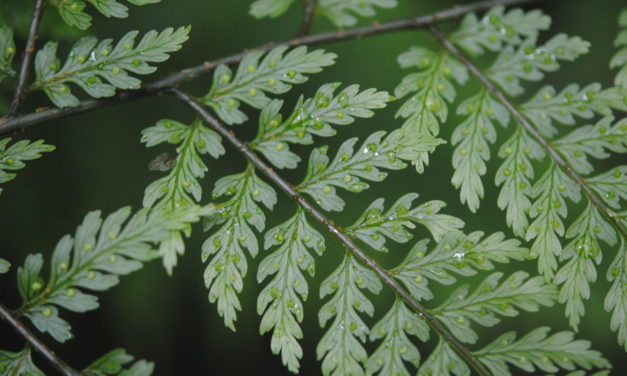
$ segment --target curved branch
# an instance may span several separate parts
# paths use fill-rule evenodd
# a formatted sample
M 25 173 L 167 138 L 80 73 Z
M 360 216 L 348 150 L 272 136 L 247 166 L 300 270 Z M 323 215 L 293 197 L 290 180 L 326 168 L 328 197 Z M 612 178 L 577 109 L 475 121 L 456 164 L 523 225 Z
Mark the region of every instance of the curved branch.
M 224 126 L 216 119 L 199 103 L 186 94 L 176 89 L 169 89 L 170 93 L 193 109 L 209 126 L 227 140 L 236 150 L 242 154 L 259 170 L 270 180 L 275 184 L 309 215 L 318 222 L 336 238 L 354 255 L 365 265 L 371 269 L 375 274 L 416 312 L 422 316 L 437 333 L 447 341 L 458 353 L 479 375 L 484 376 L 491 374 L 480 361 L 441 323 L 404 288 L 382 267 L 355 244 L 352 239 L 299 193 L 295 190 L 294 186 L 287 182 L 231 131 Z
M 6 320 L 6 322 L 12 326 L 18 334 L 22 336 L 29 344 L 41 354 L 64 376 L 79 376 L 82 374 L 75 370 L 61 359 L 39 339 L 35 336 L 29 328 L 16 317 L 4 305 L 0 304 L 0 319 Z
M 430 26 L 430 30 L 435 37 L 441 42 L 446 49 L 466 66 L 470 71 L 480 82 L 487 89 L 503 104 L 516 120 L 522 128 L 532 136 L 545 149 L 547 153 L 564 171 L 567 175 L 579 185 L 588 198 L 601 212 L 606 219 L 618 232 L 625 239 L 627 239 L 627 229 L 620 222 L 613 213 L 595 193 L 587 183 L 558 152 L 549 141 L 544 138 L 529 122 L 518 110 L 514 104 L 506 96 L 503 91 L 498 88 L 471 62 L 469 58 L 452 43 L 447 38 L 446 34 L 434 26 Z
M 108 106 L 158 94 L 180 83 L 211 72 L 218 64 L 233 64 L 238 62 L 247 54 L 252 51 L 259 50 L 267 51 L 282 45 L 296 46 L 305 45 L 315 45 L 365 37 L 398 31 L 425 28 L 438 22 L 458 18 L 469 12 L 474 12 L 488 9 L 496 5 L 515 5 L 535 2 L 541 0 L 487 0 L 456 7 L 417 17 L 401 19 L 343 30 L 309 35 L 275 43 L 271 43 L 249 50 L 182 70 L 157 81 L 150 83 L 139 89 L 119 92 L 114 97 L 84 101 L 76 107 L 57 109 L 47 109 L 12 118 L 0 118 L 0 135 L 6 134 L 26 129 L 31 126 Z
M 33 12 L 32 19 L 21 65 L 18 81 L 13 100 L 11 104 L 8 116 L 12 116 L 18 112 L 27 93 L 27 83 L 31 64 L 35 48 L 35 44 L 37 37 L 37 32 L 43 11 L 43 7 L 45 0 L 36 0 L 35 8 Z

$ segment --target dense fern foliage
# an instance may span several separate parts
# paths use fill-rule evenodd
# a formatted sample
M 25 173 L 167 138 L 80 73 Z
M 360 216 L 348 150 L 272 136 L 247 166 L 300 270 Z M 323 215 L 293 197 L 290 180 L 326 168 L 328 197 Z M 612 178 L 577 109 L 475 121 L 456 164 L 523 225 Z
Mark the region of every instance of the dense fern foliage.
M 157 258 L 172 276 L 196 222 L 203 222 L 201 255 L 208 298 L 227 327 L 235 331 L 242 306 L 240 295 L 244 289 L 256 292 L 260 334 L 270 336 L 270 349 L 290 372 L 299 373 L 303 356 L 304 317 L 316 317 L 324 333 L 317 341 L 316 355 L 323 375 L 490 375 L 537 374 L 608 375 L 613 365 L 587 341 L 576 337 L 593 284 L 601 274 L 612 285 L 603 300 L 619 345 L 627 347 L 627 167 L 614 163 L 605 171 L 597 161 L 626 153 L 627 145 L 627 57 L 627 9 L 619 17 L 618 50 L 609 64 L 618 71 L 612 87 L 593 82 L 576 82 L 556 87 L 544 83 L 532 93 L 526 88 L 591 50 L 588 41 L 564 34 L 544 35 L 552 20 L 541 11 L 495 6 L 482 13 L 467 12 L 448 35 L 430 24 L 440 50 L 417 45 L 398 55 L 397 64 L 408 71 L 391 93 L 350 83 L 326 82 L 310 93 L 297 87 L 343 57 L 296 41 L 256 49 L 220 64 L 204 63 L 201 69 L 213 75 L 197 100 L 168 84 L 153 84 L 194 109 L 187 119 L 162 119 L 142 131 L 140 139 L 148 147 L 169 145 L 170 153 L 155 154 L 149 168 L 162 174 L 145 188 L 142 208 L 133 214 L 127 206 L 103 218 L 99 210 L 88 213 L 73 235 L 63 236 L 49 254 L 29 254 L 18 268 L 0 258 L 0 275 L 15 268 L 22 305 L 13 311 L 0 305 L 1 317 L 22 333 L 26 321 L 61 344 L 74 336 L 63 315 L 64 310 L 81 313 L 99 308 L 96 292 L 109 290 L 125 276 Z M 16 79 L 31 91 L 43 91 L 59 113 L 98 105 L 98 101 L 83 102 L 70 91 L 71 83 L 93 98 L 113 97 L 121 89 L 139 96 L 151 94 L 134 75 L 150 74 L 188 39 L 189 27 L 146 32 L 136 44 L 139 31 L 128 32 L 117 42 L 84 36 L 71 46 L 63 65 L 57 56 L 58 42 L 48 41 L 34 53 L 33 82 L 24 82 L 15 65 L 16 47 L 10 26 L 0 25 L 0 81 Z M 446 142 L 452 146 L 450 182 L 472 215 L 480 209 L 488 183 L 500 188 L 496 202 L 511 233 L 464 230 L 464 219 L 447 214 L 443 200 L 419 200 L 420 184 L 411 182 L 401 197 L 379 197 L 362 210 L 351 198 L 410 165 L 417 183 L 437 149 Z M 397 0 L 322 0 L 304 3 L 339 28 L 354 26 L 360 18 L 397 5 Z M 0 184 L 12 180 L 25 163 L 55 149 L 43 141 L 0 139 Z M 151 375 L 155 366 L 116 348 L 80 372 L 85 375 Z M 555 305 L 563 307 L 571 331 L 559 331 L 542 325 L 518 334 L 509 318 L 534 314 Z M 0 350 L 0 374 L 44 375 L 31 360 L 33 336 L 25 335 L 24 349 Z M 82 30 L 92 23 L 85 1 L 50 1 L 66 24 Z M 342 128 L 372 117 L 385 107 L 393 107 L 396 119 L 360 138 L 341 136 Z M 279 17 L 297 2 L 290 0 L 254 0 L 249 13 L 256 18 Z M 245 162 L 237 173 L 207 180 L 206 175 L 215 163 L 225 163 L 228 148 L 240 152 Z M 119 0 L 86 1 L 106 17 L 127 18 L 129 9 Z M 331 252 L 339 261 L 328 275 L 319 276 L 318 265 Z M 281 177 L 287 169 L 301 169 L 303 180 L 292 184 Z M 323 302 L 315 312 L 304 308 L 312 293 Z M 239 137 L 242 127 L 256 127 L 256 135 L 243 142 Z M 287 216 L 272 211 L 282 202 L 294 204 Z M 296 90 L 298 99 L 292 106 L 279 96 Z M 133 5 L 155 4 L 159 0 L 128 0 Z M 343 224 L 333 218 L 339 211 L 352 220 Z M 60 371 L 75 370 L 49 356 Z M 538 274 L 530 274 L 524 263 L 537 263 Z M 12 110 L 0 125 L 21 117 Z M 402 249 L 401 257 L 389 257 L 390 249 Z M 494 156 L 498 159 L 496 171 L 487 171 Z M 280 224 L 268 229 L 269 215 Z M 249 270 L 259 286 L 249 285 Z M 345 30 L 326 37 L 341 39 Z M 21 99 L 17 94 L 12 104 L 19 107 Z M 324 144 L 331 137 L 338 147 Z

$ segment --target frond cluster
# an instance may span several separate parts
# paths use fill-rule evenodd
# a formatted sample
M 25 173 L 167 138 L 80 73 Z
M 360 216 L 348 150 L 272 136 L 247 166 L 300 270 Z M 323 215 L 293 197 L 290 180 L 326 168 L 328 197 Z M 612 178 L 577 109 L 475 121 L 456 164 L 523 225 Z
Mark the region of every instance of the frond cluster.
M 323 257 L 327 248 L 338 249 L 325 243 L 323 235 L 310 223 L 302 207 L 283 223 L 266 231 L 266 210 L 272 210 L 278 201 L 277 192 L 258 175 L 254 164 L 249 163 L 243 172 L 223 177 L 215 183 L 212 198 L 220 201 L 217 212 L 204 223 L 209 235 L 203 245 L 202 259 L 208 264 L 204 275 L 210 302 L 217 303 L 218 313 L 233 331 L 240 306 L 239 296 L 252 259 L 260 252 L 258 237 L 263 234 L 263 248 L 267 251 L 257 268 L 257 279 L 262 285 L 256 310 L 262 317 L 259 331 L 271 333 L 271 349 L 293 373 L 298 371 L 303 352 L 300 342 L 303 336 L 304 304 L 311 291 L 309 279 L 316 273 L 316 256 Z M 361 90 L 356 84 L 342 88 L 339 83 L 323 84 L 310 99 L 302 95 L 292 110 L 285 112 L 282 100 L 268 98 L 265 93 L 279 94 L 289 90 L 300 73 L 313 73 L 332 63 L 335 57 L 320 50 L 278 48 L 267 53 L 253 52 L 244 58 L 235 72 L 218 66 L 211 90 L 201 101 L 227 124 L 240 123 L 247 119 L 239 107 L 242 102 L 260 110 L 257 135 L 246 144 L 264 157 L 275 169 L 296 168 L 303 161 L 289 146 L 313 144 L 315 137 L 331 137 L 337 133 L 336 126 L 351 124 L 359 118 L 369 117 L 393 99 L 389 94 L 372 89 Z M 390 311 L 371 329 L 362 315 L 375 316 L 375 306 L 369 295 L 381 293 L 383 285 L 380 277 L 345 249 L 343 261 L 320 287 L 320 298 L 327 300 L 318 313 L 319 323 L 328 329 L 318 344 L 317 353 L 324 375 L 410 374 L 415 366 L 421 374 L 467 373 L 469 367 L 446 337 L 439 335 L 439 346 L 422 356 L 413 340 L 428 341 L 434 323 L 419 315 L 402 298 L 397 298 Z M 376 200 L 350 225 L 339 230 L 368 249 L 387 252 L 387 242 L 410 243 L 417 225 L 427 228 L 435 242 L 431 247 L 428 239 L 417 240 L 402 263 L 387 272 L 410 292 L 413 299 L 428 301 L 434 298 L 430 283 L 453 284 L 461 278 L 493 270 L 496 263 L 525 259 L 530 251 L 499 233 L 484 237 L 482 233 L 463 234 L 463 221 L 440 212 L 445 204 L 437 200 L 415 205 L 416 193 L 403 196 L 386 209 L 383 198 Z M 399 170 L 433 152 L 441 142 L 437 126 L 413 119 L 401 128 L 390 132 L 377 131 L 361 141 L 356 138 L 345 140 L 330 157 L 328 146 L 319 146 L 311 151 L 304 180 L 293 187 L 325 211 L 344 211 L 348 206 L 341 191 L 359 193 L 387 177 L 388 171 Z M 499 272 L 489 274 L 475 287 L 460 285 L 450 297 L 427 311 L 462 343 L 475 344 L 479 335 L 472 326 L 494 326 L 503 318 L 553 305 L 557 297 L 556 286 L 520 271 L 507 276 Z M 589 342 L 572 340 L 572 334 L 555 334 L 546 340 L 547 345 L 535 353 L 518 345 L 512 333 L 490 346 L 471 353 L 490 369 L 505 369 L 508 375 L 512 366 L 528 371 L 583 368 L 607 368 L 610 364 L 597 352 L 589 349 Z M 189 187 L 203 177 L 206 166 L 192 158 L 208 153 L 217 158 L 224 152 L 219 136 L 202 144 L 208 151 L 200 153 L 198 138 L 191 139 L 193 129 L 207 129 L 198 121 L 189 127 L 168 119 L 144 131 L 144 140 L 149 146 L 163 141 L 179 145 L 178 156 L 170 162 L 171 172 L 148 188 L 149 205 L 159 205 L 174 191 L 188 192 L 186 202 L 201 201 L 200 189 L 187 190 L 176 177 L 176 168 L 189 170 Z M 414 87 L 408 78 L 400 96 L 419 91 L 409 103 L 424 103 L 420 112 L 404 103 L 405 118 L 421 117 L 444 121 L 447 113 L 439 113 L 454 97 L 453 80 L 461 84 L 469 79 L 465 67 L 450 56 L 415 48 L 401 59 L 411 66 L 433 67 L 433 72 L 413 79 L 432 81 Z M 467 122 L 484 136 L 480 130 L 496 121 L 506 125 L 510 115 L 484 90 L 463 105 L 469 115 L 478 107 L 481 112 Z M 562 356 L 553 340 L 581 349 L 581 358 Z M 372 355 L 366 349 L 367 341 L 382 342 Z M 549 334 L 539 328 L 528 335 L 546 338 Z M 521 357 L 508 357 L 509 352 L 519 352 Z
M 516 128 L 507 140 L 501 141 L 498 155 L 503 162 L 495 173 L 495 184 L 501 188 L 497 203 L 506 213 L 506 221 L 516 235 L 532 243 L 530 255 L 538 258 L 539 271 L 560 286 L 559 301 L 566 304 L 566 312 L 575 330 L 584 311 L 584 302 L 590 295 L 588 284 L 596 280 L 596 269 L 602 258 L 602 242 L 611 247 L 617 245 L 617 237 L 624 243 L 625 227 L 621 220 L 614 219 L 621 210 L 625 192 L 624 165 L 599 174 L 595 171 L 593 159 L 602 159 L 627 151 L 627 128 L 624 120 L 615 121 L 613 111 L 626 111 L 627 91 L 620 87 L 617 76 L 617 87 L 604 88 L 598 83 L 581 84 L 572 83 L 560 89 L 547 85 L 513 106 L 504 103 L 491 88 L 485 85 L 472 97 L 460 100 L 456 112 L 464 118 L 452 133 L 451 142 L 455 147 L 452 162 L 455 171 L 450 182 L 460 191 L 460 199 L 473 213 L 478 210 L 485 193 L 483 178 L 487 172 L 487 162 L 492 158 L 491 145 L 498 142 L 499 129 L 513 123 Z M 504 7 L 495 7 L 480 18 L 473 14 L 466 15 L 458 30 L 449 35 L 449 40 L 473 57 L 494 52 L 494 61 L 480 72 L 507 97 L 515 98 L 525 93 L 524 81 L 541 81 L 547 73 L 558 70 L 561 62 L 570 62 L 589 51 L 589 43 L 576 36 L 557 34 L 543 43 L 538 42 L 539 32 L 549 27 L 550 19 L 537 10 L 526 12 L 516 8 L 505 12 Z M 394 93 L 399 97 L 411 95 L 396 114 L 405 119 L 404 131 L 438 135 L 440 124 L 447 120 L 447 105 L 455 100 L 455 83 L 461 85 L 467 82 L 466 66 L 448 51 L 434 52 L 420 46 L 398 56 L 401 67 L 418 67 L 419 71 L 404 77 Z M 582 201 L 586 203 L 584 211 L 575 216 L 569 216 L 569 207 Z M 626 315 L 617 313 L 612 328 L 627 327 Z M 619 309 L 618 295 L 614 292 L 606 303 L 606 309 Z M 563 126 L 572 127 L 582 120 L 593 122 L 565 133 Z M 621 66 L 620 50 L 612 61 L 612 66 Z M 620 32 L 615 44 L 623 46 Z M 420 158 L 413 162 L 420 166 L 426 159 Z

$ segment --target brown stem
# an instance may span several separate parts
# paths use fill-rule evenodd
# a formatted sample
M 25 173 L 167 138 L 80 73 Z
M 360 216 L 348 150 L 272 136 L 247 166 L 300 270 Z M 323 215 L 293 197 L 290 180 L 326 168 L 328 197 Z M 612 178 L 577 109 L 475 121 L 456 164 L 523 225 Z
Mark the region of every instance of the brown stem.
M 8 308 L 1 304 L 0 305 L 0 319 L 6 320 L 6 322 L 12 326 L 16 332 L 20 335 L 37 351 L 41 354 L 64 376 L 79 376 L 82 374 L 75 370 L 61 359 L 39 339 L 35 336 L 29 328 L 16 317 L 12 313 Z
M 468 57 L 451 42 L 448 39 L 445 33 L 434 26 L 430 26 L 430 30 L 433 34 L 443 45 L 448 51 L 464 64 L 479 81 L 485 87 L 502 103 L 517 121 L 519 125 L 535 139 L 545 149 L 547 153 L 564 171 L 568 176 L 578 184 L 591 202 L 599 209 L 606 219 L 618 232 L 625 239 L 627 239 L 627 229 L 619 222 L 614 214 L 595 193 L 583 177 L 576 173 L 572 167 L 560 154 L 549 141 L 544 138 L 529 122 L 524 116 L 499 88 L 498 88 L 472 63 Z
M 182 82 L 210 72 L 219 64 L 233 64 L 238 62 L 252 50 L 248 50 L 225 57 L 174 73 L 160 80 L 150 83 L 139 89 L 119 92 L 112 97 L 85 101 L 75 107 L 56 109 L 47 109 L 12 118 L 0 118 L 0 135 L 16 132 L 34 125 L 101 108 L 107 106 L 157 94 Z M 430 14 L 418 17 L 401 19 L 343 30 L 310 35 L 280 42 L 267 44 L 254 49 L 267 51 L 281 45 L 297 46 L 302 45 L 314 45 L 361 38 L 391 32 L 421 28 L 425 28 L 435 23 L 460 17 L 469 12 L 474 12 L 488 9 L 496 5 L 515 5 L 533 2 L 539 0 L 486 0 L 462 6 L 458 6 Z
M 23 54 L 18 81 L 13 100 L 9 109 L 8 117 L 15 115 L 19 111 L 23 101 L 27 94 L 27 83 L 32 60 L 35 49 L 35 45 L 37 38 L 37 32 L 43 11 L 43 8 L 45 0 L 36 0 L 35 8 L 33 14 L 25 49 Z
M 434 330 L 449 343 L 468 364 L 480 375 L 485 376 L 490 374 L 483 364 L 442 324 L 404 288 L 382 267 L 355 244 L 352 239 L 299 193 L 295 190 L 294 186 L 287 182 L 279 175 L 251 149 L 232 132 L 223 125 L 215 118 L 199 103 L 186 94 L 172 87 L 169 92 L 193 109 L 209 126 L 221 135 L 239 152 L 244 155 L 247 159 L 282 191 L 286 194 L 309 215 L 318 222 L 336 238 L 358 259 L 369 268 L 409 306 L 429 323 Z
M 297 37 L 302 37 L 308 35 L 310 30 L 313 19 L 314 13 L 315 0 L 306 0 L 305 5 L 304 15 L 302 23 L 298 33 L 297 32 Z

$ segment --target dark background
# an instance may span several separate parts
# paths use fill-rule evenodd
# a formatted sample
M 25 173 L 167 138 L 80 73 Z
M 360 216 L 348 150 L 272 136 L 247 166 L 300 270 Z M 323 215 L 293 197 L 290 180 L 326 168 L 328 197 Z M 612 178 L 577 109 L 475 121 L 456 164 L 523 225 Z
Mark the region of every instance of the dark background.
M 174 149 L 168 146 L 147 149 L 139 142 L 141 130 L 166 117 L 189 123 L 195 115 L 171 97 L 152 97 L 48 123 L 27 130 L 14 138 L 41 139 L 58 147 L 56 151 L 28 164 L 15 181 L 5 184 L 0 201 L 0 256 L 12 262 L 12 272 L 0 278 L 0 301 L 13 308 L 19 305 L 15 284 L 15 270 L 29 252 L 42 252 L 47 259 L 60 236 L 73 231 L 88 211 L 100 208 L 105 214 L 127 204 L 139 209 L 145 186 L 162 175 L 147 170 L 147 163 L 160 152 Z M 121 284 L 101 296 L 101 309 L 85 314 L 61 313 L 71 324 L 76 338 L 62 346 L 43 334 L 45 341 L 75 368 L 82 368 L 110 349 L 122 347 L 135 356 L 157 362 L 156 375 L 194 374 L 237 375 L 246 373 L 279 375 L 288 374 L 277 356 L 271 355 L 268 336 L 259 336 L 256 297 L 262 287 L 255 280 L 257 257 L 248 272 L 236 334 L 225 328 L 214 307 L 209 304 L 202 278 L 204 267 L 200 259 L 200 246 L 206 236 L 198 225 L 172 277 L 167 276 L 159 261 L 148 264 L 143 270 L 124 278 Z M 247 14 L 249 1 L 167 1 L 142 8 L 131 6 L 129 19 L 104 19 L 91 9 L 95 25 L 89 32 L 101 37 L 118 38 L 130 29 L 147 30 L 192 24 L 191 39 L 155 75 L 145 78 L 146 83 L 170 72 L 292 36 L 299 27 L 303 7 L 298 3 L 279 19 L 255 20 Z M 451 145 L 439 146 L 426 172 L 420 176 L 411 168 L 398 172 L 360 195 L 342 192 L 350 208 L 334 218 L 339 225 L 351 224 L 373 198 L 387 197 L 389 204 L 406 192 L 419 192 L 421 202 L 437 198 L 450 204 L 444 211 L 466 220 L 466 231 L 503 231 L 511 237 L 502 212 L 496 208 L 495 172 L 500 162 L 495 156 L 488 165 L 489 172 L 485 178 L 486 197 L 476 215 L 460 204 L 458 193 L 451 185 Z M 396 57 L 414 44 L 440 48 L 427 31 L 406 31 L 318 47 L 338 53 L 337 64 L 316 75 L 305 85 L 296 86 L 285 98 L 289 107 L 301 93 L 310 97 L 321 83 L 335 81 L 392 91 L 406 73 L 396 64 Z M 616 18 L 625 1 L 561 1 L 539 4 L 554 20 L 545 39 L 559 32 L 580 36 L 593 44 L 590 52 L 574 64 L 566 63 L 560 72 L 548 75 L 548 82 L 559 88 L 570 82 L 585 84 L 597 81 L 608 87 L 615 73 L 608 69 L 609 58 L 616 51 L 611 45 L 617 30 Z M 616 250 L 607 248 L 583 319 L 578 337 L 589 339 L 613 364 L 617 375 L 627 372 L 626 356 L 609 327 L 609 314 L 602 309 L 604 296 L 609 287 L 604 274 Z M 310 284 L 312 292 L 305 308 L 302 375 L 320 375 L 320 367 L 315 358 L 315 347 L 322 333 L 317 322 L 318 284 L 339 262 L 341 249 L 338 243 L 329 239 L 326 256 L 317 259 L 317 276 Z M 523 333 L 542 325 L 553 327 L 553 332 L 569 329 L 560 305 L 534 314 L 525 313 L 489 329 L 477 328 L 482 338 L 478 346 L 490 341 L 508 329 Z M 372 119 L 361 120 L 349 127 L 343 127 L 333 140 L 316 139 L 316 143 L 335 145 L 352 136 L 363 137 L 378 129 L 393 130 L 403 123 L 393 115 L 402 102 L 394 102 Z M 220 161 L 206 159 L 210 171 L 202 182 L 205 203 L 216 179 L 242 170 L 245 161 L 230 147 Z M 425 14 L 454 5 L 454 1 L 433 0 L 413 1 L 401 0 L 397 9 L 378 11 L 377 21 Z M 61 57 L 80 33 L 66 34 L 67 29 L 55 26 L 58 17 L 52 8 L 45 14 L 42 40 L 66 38 L 61 44 Z M 1 0 L 0 19 L 23 31 L 29 22 L 14 10 L 30 6 L 31 1 Z M 280 203 L 269 216 L 267 228 L 286 220 L 294 210 L 293 204 L 279 193 Z M 22 344 L 6 324 L 0 324 L 0 348 L 19 350 Z M 388 255 L 375 255 L 384 266 L 393 265 L 403 257 L 409 245 L 393 247 Z M 210 87 L 210 76 L 204 76 L 182 87 L 193 95 L 203 95 Z M 392 295 L 385 290 L 375 298 L 378 318 L 386 310 Z M 249 139 L 257 132 L 255 120 L 234 129 L 242 138 Z M 442 127 L 442 137 L 447 140 L 459 120 L 451 110 L 451 117 Z M 334 27 L 324 18 L 315 18 L 312 33 L 330 30 Z M 534 261 L 501 267 L 504 272 L 520 269 L 535 272 Z M 42 93 L 36 93 L 27 102 L 28 109 L 48 104 Z M 291 182 L 301 181 L 305 167 L 281 173 Z M 436 288 L 436 301 L 427 305 L 434 306 L 450 293 L 450 288 Z M 458 99 L 467 96 L 479 88 L 474 81 L 459 92 Z M 512 123 L 507 130 L 500 130 L 500 142 L 515 128 Z M 52 374 L 44 360 L 36 355 L 37 363 Z M 295 148 L 305 159 L 311 148 Z M 432 344 L 420 345 L 425 359 Z M 529 85 L 526 99 L 539 85 Z M 455 28 L 456 22 L 443 24 L 444 29 Z M 618 160 L 609 160 L 605 166 L 618 164 Z

